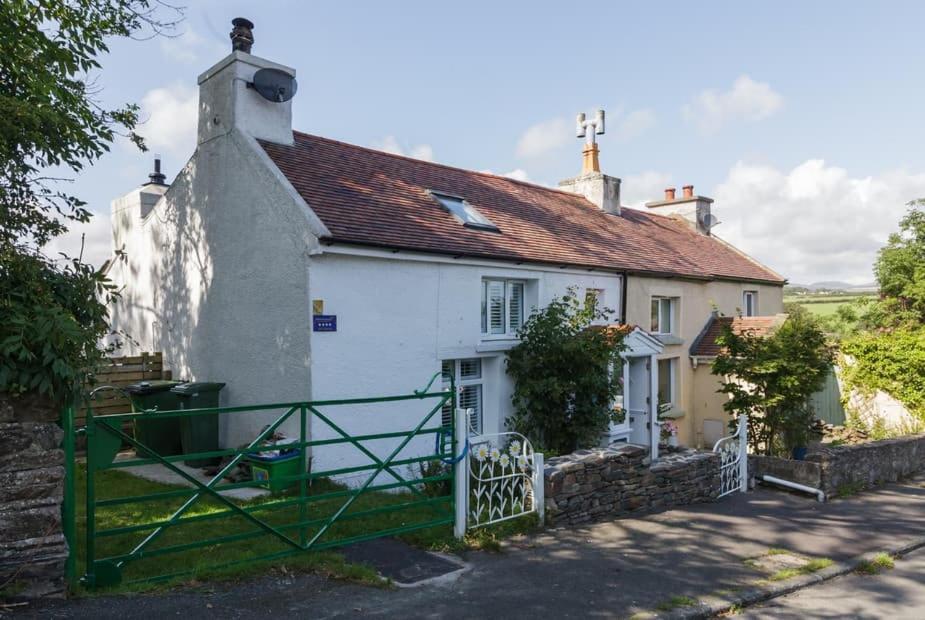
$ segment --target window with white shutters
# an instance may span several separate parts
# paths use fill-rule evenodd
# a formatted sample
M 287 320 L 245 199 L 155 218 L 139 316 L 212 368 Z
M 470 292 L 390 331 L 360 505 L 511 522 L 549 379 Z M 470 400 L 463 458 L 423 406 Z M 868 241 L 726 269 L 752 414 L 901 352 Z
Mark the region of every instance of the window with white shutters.
M 482 286 L 481 330 L 484 335 L 498 337 L 514 337 L 518 329 L 523 325 L 524 317 L 524 283 L 519 281 L 485 279 Z
M 478 358 L 456 360 L 443 360 L 442 365 L 444 387 L 450 387 L 450 377 L 454 378 L 457 389 L 457 407 L 464 409 L 471 409 L 469 423 L 471 431 L 478 433 L 482 433 L 482 389 L 482 360 Z M 453 412 L 451 403 L 447 402 L 442 409 L 442 425 L 447 426 L 451 425 Z

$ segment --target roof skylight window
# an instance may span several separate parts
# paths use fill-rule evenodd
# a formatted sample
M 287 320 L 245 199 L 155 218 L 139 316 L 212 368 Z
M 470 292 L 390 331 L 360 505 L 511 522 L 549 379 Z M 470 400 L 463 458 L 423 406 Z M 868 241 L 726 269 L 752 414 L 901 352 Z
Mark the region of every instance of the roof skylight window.
M 445 209 L 462 222 L 464 226 L 489 231 L 500 232 L 497 226 L 479 212 L 476 208 L 461 197 L 433 192 L 429 192 L 441 205 Z

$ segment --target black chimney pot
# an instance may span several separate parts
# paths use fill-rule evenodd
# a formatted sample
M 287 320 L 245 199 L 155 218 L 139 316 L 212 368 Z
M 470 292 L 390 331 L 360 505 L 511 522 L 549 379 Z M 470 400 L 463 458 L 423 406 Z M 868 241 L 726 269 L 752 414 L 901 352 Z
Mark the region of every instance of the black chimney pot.
M 252 30 L 255 24 L 245 18 L 239 17 L 232 20 L 233 28 L 230 34 L 232 42 L 232 47 L 233 51 L 241 51 L 247 53 L 251 53 L 251 49 L 254 42 Z
M 154 162 L 154 171 L 149 176 L 149 184 L 162 185 L 166 185 L 165 181 L 166 177 L 161 171 L 161 160 L 159 155 L 156 155 Z

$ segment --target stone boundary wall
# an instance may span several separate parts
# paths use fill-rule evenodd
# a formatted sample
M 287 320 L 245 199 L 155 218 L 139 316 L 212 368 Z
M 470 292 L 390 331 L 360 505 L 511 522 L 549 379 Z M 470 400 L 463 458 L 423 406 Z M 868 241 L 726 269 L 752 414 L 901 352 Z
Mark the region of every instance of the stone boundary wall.
M 13 400 L 0 392 L 0 596 L 16 599 L 65 596 L 65 566 L 68 550 L 63 534 L 61 512 L 64 482 L 64 454 L 61 448 L 62 432 L 56 422 L 58 409 L 28 398 Z
M 766 474 L 820 489 L 829 496 L 844 492 L 852 493 L 864 489 L 899 480 L 925 469 L 925 434 L 906 437 L 831 447 L 823 446 L 816 448 L 802 461 L 759 455 L 749 455 L 749 474 L 752 478 Z
M 827 495 L 838 493 L 840 489 L 851 492 L 902 479 L 925 469 L 925 434 L 857 444 L 832 447 L 825 447 L 808 455 L 807 460 L 818 463 L 821 467 L 821 488 Z
M 647 449 L 628 445 L 619 447 L 581 450 L 565 456 L 552 458 L 547 461 L 544 473 L 547 523 L 554 525 L 577 525 L 599 519 L 610 518 L 702 502 L 714 501 L 718 497 L 720 486 L 720 462 L 717 454 L 690 450 L 664 455 L 650 467 Z

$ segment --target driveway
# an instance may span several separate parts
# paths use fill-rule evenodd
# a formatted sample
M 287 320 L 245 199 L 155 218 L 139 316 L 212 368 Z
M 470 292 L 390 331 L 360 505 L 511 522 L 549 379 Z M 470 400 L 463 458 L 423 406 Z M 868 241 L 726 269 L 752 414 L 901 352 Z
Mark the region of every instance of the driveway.
M 512 540 L 501 553 L 469 553 L 465 559 L 472 569 L 453 581 L 410 588 L 379 589 L 329 581 L 311 574 L 282 578 L 270 576 L 236 584 L 218 584 L 204 591 L 176 590 L 167 593 L 130 597 L 96 597 L 41 605 L 25 613 L 46 618 L 85 618 L 166 617 L 195 613 L 197 617 L 262 618 L 285 616 L 328 618 L 363 616 L 398 616 L 418 618 L 458 618 L 480 616 L 624 617 L 662 605 L 673 597 L 693 597 L 744 587 L 763 577 L 745 562 L 777 547 L 807 556 L 843 560 L 925 535 L 925 489 L 920 478 L 823 505 L 806 496 L 764 489 L 720 501 L 637 518 L 620 519 L 575 529 L 551 529 L 532 537 Z

